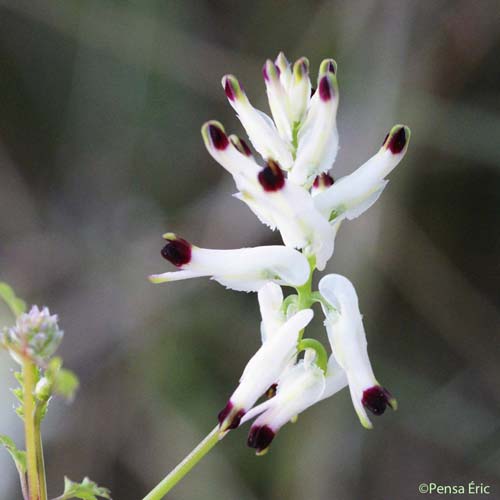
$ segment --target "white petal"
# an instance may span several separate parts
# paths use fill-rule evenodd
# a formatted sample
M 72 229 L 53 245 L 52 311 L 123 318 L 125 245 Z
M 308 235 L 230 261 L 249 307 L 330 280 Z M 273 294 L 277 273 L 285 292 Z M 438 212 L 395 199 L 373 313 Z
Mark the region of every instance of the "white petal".
M 402 126 L 394 126 L 379 152 L 351 174 L 338 180 L 328 189 L 314 197 L 314 204 L 324 216 L 329 217 L 334 212 L 338 215 L 344 214 L 349 220 L 358 216 L 366 210 L 377 200 L 387 183 L 384 178 L 395 168 L 405 155 L 410 135 L 409 128 Z M 404 146 L 399 152 L 395 153 L 387 145 L 393 139 L 403 135 L 405 142 Z
M 283 52 L 280 52 L 277 57 L 275 61 L 276 66 L 280 69 L 280 80 L 282 84 L 287 93 L 292 81 L 292 73 L 291 66 L 289 62 L 285 56 Z
M 317 175 L 330 169 L 335 160 L 338 149 L 338 134 L 336 124 L 336 117 L 338 106 L 338 88 L 335 74 L 327 70 L 328 66 L 323 63 L 318 78 L 318 88 L 311 100 L 308 112 L 304 123 L 299 130 L 296 160 L 290 174 L 290 179 L 296 184 L 310 186 Z
M 266 88 L 269 104 L 274 121 L 282 139 L 288 143 L 291 143 L 292 139 L 292 129 L 288 114 L 288 96 L 282 84 L 275 64 L 271 60 L 267 60 L 263 68 L 263 72 Z
M 203 139 L 206 147 L 211 156 L 224 168 L 233 176 L 237 185 L 240 190 L 244 190 L 248 184 L 238 185 L 243 182 L 249 182 L 250 178 L 255 183 L 257 183 L 257 176 L 262 168 L 254 161 L 252 157 L 241 153 L 234 145 L 226 133 L 224 128 L 221 123 L 213 120 L 207 122 L 203 125 L 201 130 Z
M 294 417 L 318 401 L 325 389 L 325 378 L 322 370 L 315 365 L 311 365 L 307 366 L 302 360 L 296 365 L 289 369 L 279 381 L 276 395 L 271 400 L 272 403 L 268 409 L 256 419 L 251 428 L 257 428 L 265 426 L 269 427 L 276 433 L 280 428 Z
M 335 359 L 335 356 L 331 355 L 329 359 L 328 364 L 327 373 L 325 379 L 325 390 L 321 396 L 321 400 L 328 398 L 340 391 L 348 385 L 347 377 L 345 372 Z
M 268 246 L 229 250 L 216 250 L 199 248 L 168 232 L 166 238 L 169 242 L 165 248 L 180 242 L 190 255 L 181 261 L 165 257 L 179 267 L 181 271 L 150 276 L 150 280 L 156 283 L 180 280 L 195 277 L 208 276 L 226 286 L 235 290 L 244 291 L 256 291 L 270 281 L 285 285 L 300 286 L 306 282 L 310 273 L 309 263 L 304 255 L 297 251 L 283 246 Z
M 263 192 L 255 199 L 258 204 L 273 221 L 279 230 L 286 246 L 305 249 L 308 254 L 316 256 L 316 265 L 319 270 L 324 269 L 326 263 L 333 253 L 334 245 L 334 235 L 326 218 L 317 211 L 310 193 L 304 188 L 287 181 L 283 189 L 269 193 Z
M 230 399 L 235 408 L 250 409 L 261 395 L 274 383 L 278 380 L 283 371 L 296 354 L 299 331 L 306 327 L 313 317 L 313 312 L 310 308 L 299 312 L 282 325 L 278 332 L 262 345 L 246 366 L 240 379 L 240 383 Z
M 282 311 L 283 297 L 282 288 L 274 283 L 268 283 L 258 290 L 258 299 L 262 321 L 261 326 L 262 344 L 276 333 L 286 320 L 284 312 Z
M 279 162 L 283 168 L 288 169 L 292 166 L 293 160 L 289 145 L 280 137 L 278 131 L 270 118 L 266 115 L 252 106 L 236 78 L 232 75 L 228 75 L 223 78 L 222 83 L 231 106 L 234 108 L 254 147 L 265 159 L 273 159 Z
M 296 61 L 293 67 L 293 78 L 290 83 L 288 91 L 289 115 L 291 125 L 300 124 L 304 118 L 309 105 L 311 92 L 311 84 L 309 76 L 309 62 L 305 56 Z
M 346 373 L 349 383 L 353 404 L 363 425 L 367 428 L 371 425 L 365 410 L 361 403 L 364 390 L 374 386 L 378 385 L 376 380 L 368 357 L 366 337 L 359 308 L 357 295 L 351 282 L 341 275 L 331 274 L 322 278 L 319 283 L 319 290 L 321 294 L 338 311 L 334 312 L 327 311 L 323 306 L 326 317 L 325 324 L 334 357 Z

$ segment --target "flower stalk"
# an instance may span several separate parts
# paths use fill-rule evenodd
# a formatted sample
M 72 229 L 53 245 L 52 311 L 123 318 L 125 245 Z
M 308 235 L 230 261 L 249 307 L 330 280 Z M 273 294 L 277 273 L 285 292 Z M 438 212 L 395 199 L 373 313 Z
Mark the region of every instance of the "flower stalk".
M 168 492 L 188 473 L 192 470 L 195 465 L 221 440 L 223 436 L 220 432 L 218 424 L 173 470 L 152 490 L 142 499 L 145 500 L 160 500 L 165 497 Z

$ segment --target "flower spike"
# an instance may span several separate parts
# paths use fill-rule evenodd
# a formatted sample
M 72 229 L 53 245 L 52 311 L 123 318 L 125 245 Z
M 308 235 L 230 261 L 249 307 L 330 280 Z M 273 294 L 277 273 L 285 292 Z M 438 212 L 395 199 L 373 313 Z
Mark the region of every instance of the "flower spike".
M 162 256 L 181 270 L 149 276 L 152 283 L 162 283 L 204 276 L 209 276 L 228 288 L 240 291 L 256 291 L 262 286 L 271 281 L 285 285 L 300 286 L 309 278 L 309 265 L 306 258 L 295 250 L 282 246 L 268 246 L 228 250 L 216 250 L 200 248 L 193 245 L 172 233 L 168 233 L 163 236 L 168 241 L 162 250 Z
M 410 137 L 410 129 L 403 125 L 395 125 L 387 135 L 378 153 L 351 174 L 336 181 L 330 188 L 314 197 L 314 204 L 324 216 L 329 217 L 333 214 L 337 217 L 346 218 L 351 220 L 362 214 L 375 203 L 386 186 L 388 182 L 385 178 L 399 163 L 405 157 Z
M 329 173 L 336 158 L 339 146 L 336 119 L 339 101 L 337 63 L 332 59 L 324 59 L 320 65 L 315 90 L 311 88 L 309 61 L 303 56 L 291 64 L 281 51 L 275 60 L 266 60 L 262 70 L 272 118 L 252 106 L 241 84 L 234 75 L 222 77 L 224 92 L 246 131 L 252 147 L 235 134 L 229 135 L 220 122 L 210 120 L 202 126 L 201 133 L 208 152 L 233 178 L 237 189 L 236 198 L 245 203 L 264 224 L 280 232 L 284 245 L 226 250 L 202 249 L 171 233 L 164 234 L 166 242 L 160 254 L 178 270 L 149 276 L 153 284 L 206 276 L 234 290 L 259 292 L 261 346 L 247 363 L 236 387 L 218 417 L 219 425 L 196 450 L 207 450 L 230 430 L 252 420 L 247 443 L 259 455 L 266 453 L 280 428 L 312 405 L 337 393 L 348 386 L 355 410 L 364 428 L 373 427 L 367 414 L 382 415 L 388 407 L 395 410 L 398 402 L 376 379 L 368 356 L 366 336 L 355 290 L 348 278 L 334 274 L 323 277 L 319 283 L 319 291 L 312 291 L 314 269 L 322 271 L 333 253 L 336 234 L 343 221 L 356 218 L 376 202 L 388 182 L 386 178 L 406 154 L 410 137 L 409 127 L 396 124 L 385 138 L 378 152 L 350 175 L 335 180 Z M 313 317 L 312 304 L 320 302 L 325 316 L 324 323 L 332 351 L 330 355 L 320 341 L 302 336 Z M 281 286 L 292 286 L 297 290 L 285 298 Z M 253 151 L 259 153 L 263 161 L 254 156 Z
M 380 385 L 375 378 L 368 355 L 366 336 L 359 308 L 357 295 L 351 282 L 341 275 L 331 274 L 322 278 L 319 283 L 319 290 L 324 299 L 331 305 L 332 309 L 328 309 L 322 304 L 326 318 L 325 323 L 333 354 L 337 362 L 346 374 L 354 407 L 362 424 L 366 428 L 373 427 L 366 412 L 367 408 L 375 415 L 381 415 L 389 405 L 392 409 L 397 409 L 397 403 L 387 390 Z

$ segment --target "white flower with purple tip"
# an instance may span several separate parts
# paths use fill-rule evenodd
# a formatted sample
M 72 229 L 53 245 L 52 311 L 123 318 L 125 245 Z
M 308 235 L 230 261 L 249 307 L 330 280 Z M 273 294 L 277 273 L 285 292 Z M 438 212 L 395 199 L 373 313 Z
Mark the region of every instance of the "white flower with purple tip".
M 365 410 L 367 409 L 377 416 L 383 414 L 387 406 L 393 409 L 397 409 L 397 402 L 386 389 L 379 384 L 374 375 L 368 355 L 366 336 L 358 303 L 357 295 L 351 282 L 341 275 L 331 274 L 322 278 L 319 283 L 319 292 L 330 307 L 323 305 L 324 312 L 326 317 L 325 324 L 333 354 L 339 366 L 345 371 L 354 407 L 363 426 L 370 429 L 372 425 Z

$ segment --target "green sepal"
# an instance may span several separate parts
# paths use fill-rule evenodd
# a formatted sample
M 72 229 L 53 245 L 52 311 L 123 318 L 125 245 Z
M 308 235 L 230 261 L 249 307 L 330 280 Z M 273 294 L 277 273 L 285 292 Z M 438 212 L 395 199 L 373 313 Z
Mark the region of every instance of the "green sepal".
M 0 435 L 0 445 L 4 446 L 11 456 L 14 461 L 16 466 L 18 470 L 21 474 L 25 474 L 27 469 L 26 462 L 26 452 L 18 449 L 12 439 L 4 435 Z
M 64 491 L 62 495 L 58 497 L 58 500 L 67 500 L 73 498 L 84 500 L 98 500 L 99 497 L 111 500 L 110 492 L 107 488 L 99 487 L 96 483 L 85 477 L 81 483 L 74 482 L 65 476 L 64 481 Z
M 11 310 L 14 316 L 18 316 L 26 311 L 26 303 L 22 299 L 18 298 L 12 288 L 8 284 L 4 282 L 0 282 L 0 296 L 7 305 Z

